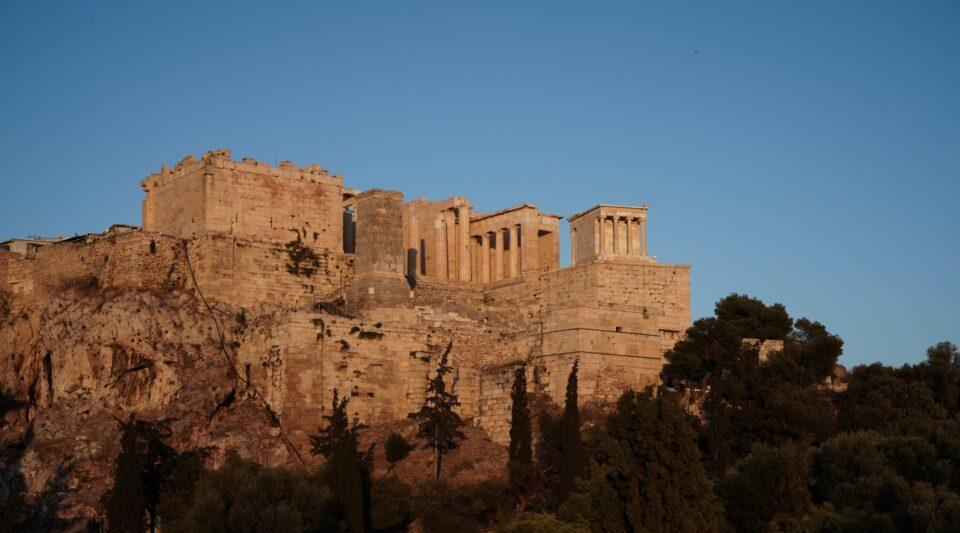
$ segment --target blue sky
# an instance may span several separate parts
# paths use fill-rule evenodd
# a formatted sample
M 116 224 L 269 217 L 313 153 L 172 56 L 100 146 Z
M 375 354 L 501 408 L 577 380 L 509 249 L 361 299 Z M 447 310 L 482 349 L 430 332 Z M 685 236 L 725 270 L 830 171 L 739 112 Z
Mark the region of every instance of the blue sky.
M 650 205 L 650 251 L 663 262 L 693 264 L 693 316 L 709 314 L 716 299 L 735 291 L 786 304 L 791 314 L 820 320 L 846 340 L 845 365 L 879 360 L 893 365 L 922 359 L 926 347 L 946 338 L 960 343 L 960 5 L 951 1 L 784 2 L 238 2 L 197 5 L 192 2 L 56 2 L 9 0 L 0 3 L 0 185 L 0 237 L 100 231 L 112 223 L 140 223 L 140 179 L 185 155 L 228 146 L 235 156 L 319 164 L 344 176 L 348 187 L 399 189 L 409 198 L 466 195 L 480 211 L 526 202 L 565 216 L 601 202 Z

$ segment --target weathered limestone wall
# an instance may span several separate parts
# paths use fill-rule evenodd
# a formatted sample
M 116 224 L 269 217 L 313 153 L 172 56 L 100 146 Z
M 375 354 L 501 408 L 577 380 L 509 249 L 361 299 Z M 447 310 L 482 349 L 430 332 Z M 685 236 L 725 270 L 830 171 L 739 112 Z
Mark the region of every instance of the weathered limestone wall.
M 362 318 L 338 316 L 323 312 L 285 312 L 271 320 L 270 327 L 258 334 L 262 339 L 250 346 L 241 346 L 238 362 L 245 369 L 249 368 L 251 382 L 263 393 L 279 416 L 284 427 L 299 446 L 305 446 L 308 435 L 315 434 L 322 421 L 322 416 L 329 411 L 334 390 L 349 398 L 349 414 L 354 421 L 369 424 L 400 419 L 419 409 L 423 403 L 428 379 L 436 369 L 437 359 L 448 342 L 454 342 L 450 360 L 454 370 L 450 384 L 461 400 L 460 415 L 469 420 L 475 419 L 480 395 L 478 384 L 481 363 L 486 355 L 497 350 L 500 336 L 470 320 L 453 314 L 427 314 L 413 309 L 367 310 Z
M 283 243 L 299 238 L 308 246 L 343 252 L 343 233 L 342 178 L 328 173 L 318 166 L 300 168 L 284 161 L 278 168 L 247 158 L 240 162 L 231 160 L 229 150 L 207 152 L 199 161 L 190 155 L 171 169 L 164 166 L 163 170 L 146 178 L 142 183 L 146 196 L 143 208 L 143 226 L 145 230 L 161 232 L 183 237 L 213 232 L 249 239 Z
M 302 269 L 297 273 L 292 273 L 287 267 L 292 264 L 289 250 L 276 243 L 237 238 L 221 234 L 206 234 L 189 240 L 190 259 L 204 296 L 247 308 L 262 304 L 280 307 L 304 307 L 321 300 L 330 301 L 338 298 L 343 288 L 350 284 L 353 277 L 353 256 L 328 250 L 316 251 L 317 262 L 309 267 L 316 270 L 308 274 Z
M 443 313 L 454 313 L 472 320 L 481 321 L 487 316 L 484 310 L 484 287 L 477 285 L 442 281 L 429 278 L 419 277 L 415 279 L 413 292 L 414 296 L 413 305 L 420 309 Z
M 484 286 L 484 304 L 491 315 L 499 318 L 504 322 L 511 324 L 518 330 L 536 329 L 541 317 L 541 294 L 542 288 L 541 275 L 536 272 L 529 272 L 520 276 L 489 284 Z
M 334 389 L 350 399 L 349 413 L 354 422 L 373 423 L 403 418 L 412 410 L 410 406 L 421 401 L 430 358 L 420 356 L 429 351 L 417 329 L 411 326 L 417 321 L 410 313 L 391 313 L 373 317 L 377 322 L 335 316 L 325 313 L 292 313 L 275 331 L 278 359 L 282 362 L 281 379 L 283 404 L 277 407 L 281 420 L 289 432 L 304 443 L 308 435 L 316 433 L 322 422 L 322 415 L 329 411 Z
M 689 267 L 630 261 L 594 261 L 566 269 L 543 273 L 533 280 L 487 287 L 488 302 L 525 311 L 534 327 L 516 334 L 518 339 L 527 338 L 526 352 L 514 351 L 512 359 L 503 353 L 480 376 L 480 401 L 477 422 L 497 443 L 508 440 L 510 403 L 509 394 L 515 367 L 525 360 L 528 365 L 528 380 L 536 376 L 535 386 L 558 404 L 562 404 L 569 372 L 575 360 L 580 360 L 579 383 L 581 401 L 613 402 L 623 390 L 657 384 L 664 360 L 662 354 L 673 345 L 690 323 Z
M 32 259 L 6 252 L 0 255 L 0 287 L 6 286 L 11 293 L 28 300 L 47 300 L 70 288 L 92 289 L 105 288 L 137 288 L 164 292 L 183 287 L 188 279 L 180 243 L 177 239 L 143 232 L 133 232 L 122 234 L 91 237 L 84 240 L 64 242 L 43 246 Z
M 411 304 L 412 297 L 405 275 L 403 240 L 403 219 L 404 207 L 402 193 L 373 189 L 356 196 L 356 225 L 355 280 L 350 293 L 351 305 L 360 308 L 387 307 L 405 307 Z

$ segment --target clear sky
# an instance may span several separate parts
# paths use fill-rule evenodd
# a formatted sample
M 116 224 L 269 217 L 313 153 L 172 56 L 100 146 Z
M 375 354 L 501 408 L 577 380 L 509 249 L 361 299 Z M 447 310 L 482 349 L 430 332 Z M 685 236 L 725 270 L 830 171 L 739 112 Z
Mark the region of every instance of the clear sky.
M 222 2 L 61 2 L 2 0 L 0 9 L 0 237 L 98 232 L 112 223 L 140 223 L 141 178 L 187 155 L 225 146 L 238 158 L 322 164 L 356 188 L 398 188 L 409 198 L 465 195 L 482 211 L 527 202 L 567 216 L 597 203 L 650 204 L 649 250 L 663 262 L 692 264 L 693 317 L 710 314 L 715 300 L 734 291 L 785 304 L 792 315 L 819 319 L 846 341 L 844 364 L 917 362 L 928 346 L 946 338 L 960 343 L 960 1 L 576 2 Z M 570 261 L 564 223 L 563 263 Z

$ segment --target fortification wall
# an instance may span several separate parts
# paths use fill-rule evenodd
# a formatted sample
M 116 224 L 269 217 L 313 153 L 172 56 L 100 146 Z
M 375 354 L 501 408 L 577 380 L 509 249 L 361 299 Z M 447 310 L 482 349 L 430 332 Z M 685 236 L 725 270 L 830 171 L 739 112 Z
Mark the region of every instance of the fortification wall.
M 488 284 L 484 286 L 484 304 L 492 316 L 496 316 L 502 321 L 513 325 L 517 331 L 521 331 L 536 328 L 540 318 L 542 284 L 540 273 L 534 272 L 526 272 L 520 276 L 501 281 Z
M 65 290 L 73 289 L 88 290 L 115 288 L 135 288 L 161 292 L 168 292 L 185 287 L 187 279 L 187 272 L 179 240 L 173 238 L 139 232 L 112 235 L 92 236 L 82 240 L 61 242 L 42 247 L 33 259 L 5 252 L 0 263 L 0 286 L 6 286 L 9 291 L 28 302 L 48 300 Z
M 283 243 L 300 238 L 308 247 L 343 252 L 343 190 L 341 177 L 331 175 L 318 166 L 298 167 L 285 161 L 277 168 L 248 158 L 240 162 L 231 160 L 229 150 L 207 152 L 202 159 L 186 158 L 171 170 L 166 168 L 142 181 L 146 196 L 143 207 L 143 226 L 145 230 L 161 232 L 183 237 L 212 232 L 256 240 Z
M 492 358 L 479 377 L 480 398 L 477 421 L 496 442 L 507 442 L 509 437 L 510 395 L 514 372 L 518 364 L 527 363 L 528 390 L 539 390 L 560 406 L 563 402 L 568 375 L 575 361 L 580 361 L 579 388 L 581 402 L 612 402 L 626 389 L 640 389 L 658 384 L 665 350 L 671 347 L 690 323 L 689 267 L 630 261 L 597 261 L 541 274 L 536 278 L 513 284 L 493 285 L 487 289 L 489 302 L 525 310 L 532 317 L 538 312 L 537 329 L 516 333 L 516 346 L 527 346 L 528 354 Z
M 338 316 L 323 312 L 285 312 L 268 331 L 260 333 L 265 338 L 249 346 L 241 346 L 238 362 L 249 371 L 251 380 L 259 390 L 267 391 L 266 396 L 287 430 L 300 443 L 306 443 L 308 435 L 315 434 L 330 406 L 334 391 L 349 398 L 349 415 L 354 421 L 368 424 L 401 419 L 422 407 L 428 380 L 436 369 L 438 359 L 448 342 L 454 342 L 449 361 L 454 370 L 448 382 L 462 402 L 458 411 L 464 419 L 472 421 L 476 418 L 482 393 L 478 378 L 487 354 L 501 351 L 501 337 L 490 329 L 455 314 L 427 315 L 414 309 L 366 310 L 362 318 Z
M 484 290 L 481 285 L 440 281 L 428 278 L 416 278 L 413 289 L 415 306 L 431 312 L 446 313 L 454 313 L 473 320 L 481 320 L 487 315 L 484 311 Z
M 190 258 L 199 284 L 207 297 L 247 308 L 265 304 L 273 306 L 298 308 L 311 305 L 318 301 L 337 299 L 342 289 L 351 283 L 353 276 L 353 256 L 326 250 L 315 251 L 316 261 L 305 261 L 292 273 L 293 262 L 290 251 L 277 243 L 237 238 L 221 234 L 206 234 L 190 240 Z

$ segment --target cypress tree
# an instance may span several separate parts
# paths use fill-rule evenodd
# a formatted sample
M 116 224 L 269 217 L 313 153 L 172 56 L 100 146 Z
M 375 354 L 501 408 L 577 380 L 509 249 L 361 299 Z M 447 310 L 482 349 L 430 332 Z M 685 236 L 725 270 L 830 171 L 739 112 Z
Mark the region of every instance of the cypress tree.
M 576 479 L 585 475 L 587 462 L 586 455 L 580 433 L 580 422 L 578 402 L 578 373 L 579 361 L 576 360 L 568 377 L 565 406 L 561 421 L 560 493 L 560 502 L 564 501 L 572 493 L 576 490 Z
M 162 442 L 160 428 L 152 424 L 132 419 L 127 422 L 121 422 L 121 451 L 115 462 L 114 485 L 104 496 L 104 503 L 110 531 L 130 532 L 155 531 L 157 516 L 157 505 L 159 501 L 165 462 L 174 455 L 173 450 Z
M 433 449 L 434 454 L 435 478 L 439 480 L 440 476 L 443 456 L 458 446 L 458 441 L 466 437 L 459 429 L 464 426 L 464 422 L 453 409 L 460 405 L 457 395 L 447 391 L 444 378 L 451 370 L 448 364 L 448 355 L 452 348 L 452 340 L 447 346 L 441 357 L 435 376 L 429 381 L 424 404 L 419 411 L 409 414 L 410 418 L 418 420 L 419 424 L 417 436 L 427 441 L 425 447 Z
M 361 457 L 357 450 L 358 442 L 356 426 L 351 427 L 348 421 L 347 412 L 348 397 L 341 398 L 335 388 L 332 403 L 333 409 L 330 415 L 325 415 L 326 427 L 320 429 L 318 435 L 310 437 L 313 447 L 311 451 L 315 455 L 320 455 L 327 459 L 327 475 L 341 514 L 351 531 L 362 533 L 370 529 L 368 492 L 365 488 L 366 483 L 364 470 L 370 457 Z
M 511 393 L 512 407 L 512 415 L 511 419 L 508 469 L 511 487 L 521 507 L 523 507 L 523 495 L 527 491 L 532 473 L 532 439 L 530 413 L 525 374 L 525 365 L 516 369 L 514 381 Z

